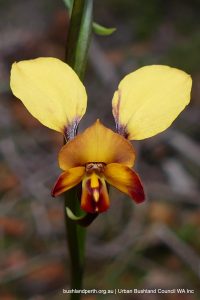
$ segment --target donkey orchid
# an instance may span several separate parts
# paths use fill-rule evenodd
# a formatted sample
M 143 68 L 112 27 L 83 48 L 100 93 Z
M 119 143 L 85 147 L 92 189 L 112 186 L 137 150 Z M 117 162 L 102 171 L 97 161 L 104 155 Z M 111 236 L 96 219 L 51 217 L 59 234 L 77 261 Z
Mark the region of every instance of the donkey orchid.
M 114 94 L 112 102 L 113 113 L 116 125 L 116 133 L 106 127 L 98 120 L 83 132 L 77 135 L 78 124 L 85 113 L 87 104 L 87 96 L 83 85 L 74 71 L 66 64 L 55 58 L 38 58 L 38 59 L 23 61 L 13 64 L 11 72 L 11 87 L 13 94 L 21 100 L 32 115 L 39 120 L 42 124 L 63 134 L 67 142 L 62 148 L 59 153 L 58 159 L 60 167 L 64 172 L 60 175 L 52 191 L 52 196 L 57 196 L 82 182 L 81 208 L 89 213 L 98 213 L 106 211 L 109 206 L 109 199 L 106 182 L 128 195 L 137 203 L 144 201 L 145 197 L 143 187 L 138 175 L 132 169 L 135 158 L 135 151 L 129 140 L 141 140 L 155 135 L 167 129 L 189 102 L 192 83 L 191 76 L 180 70 L 162 65 L 145 66 L 127 75 L 120 83 Z
M 60 168 L 66 171 L 61 174 L 52 192 L 53 195 L 58 195 L 76 185 L 82 181 L 82 189 L 81 206 L 83 210 L 92 213 L 105 211 L 109 206 L 109 198 L 105 181 L 114 186 L 134 199 L 138 203 L 144 201 L 144 194 L 141 182 L 138 176 L 131 168 L 133 166 L 135 155 L 132 145 L 125 138 L 102 125 L 98 119 L 94 124 L 65 145 L 61 150 L 59 154 L 59 160 Z

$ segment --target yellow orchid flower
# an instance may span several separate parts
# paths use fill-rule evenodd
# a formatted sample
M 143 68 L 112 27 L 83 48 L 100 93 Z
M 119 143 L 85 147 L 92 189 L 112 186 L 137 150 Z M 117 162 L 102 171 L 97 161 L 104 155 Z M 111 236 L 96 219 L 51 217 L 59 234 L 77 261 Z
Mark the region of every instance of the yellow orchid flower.
M 65 145 L 63 147 L 60 152 L 58 157 L 60 168 L 64 170 L 65 172 L 61 174 L 57 181 L 51 195 L 57 196 L 76 185 L 82 181 L 82 187 L 81 208 L 90 213 L 104 212 L 109 206 L 109 198 L 105 181 L 127 194 L 138 203 L 144 201 L 144 192 L 139 177 L 131 168 L 134 162 L 135 156 L 134 150 L 130 142 L 120 135 L 102 125 L 98 119 L 94 124 Z
M 145 197 L 143 188 L 138 175 L 132 169 L 135 158 L 135 151 L 129 140 L 143 139 L 153 136 L 169 127 L 174 120 L 189 102 L 192 83 L 191 77 L 183 71 L 166 66 L 158 65 L 146 66 L 135 71 L 126 76 L 120 83 L 118 89 L 114 94 L 112 104 L 117 133 L 102 125 L 99 120 L 83 132 L 77 135 L 77 125 L 86 111 L 87 101 L 87 96 L 83 85 L 73 70 L 66 64 L 55 58 L 39 58 L 34 60 L 24 61 L 13 64 L 11 75 L 11 88 L 15 96 L 19 97 L 31 114 L 47 127 L 62 132 L 68 142 L 61 148 L 58 159 L 60 167 L 64 172 L 59 177 L 52 191 L 52 196 L 57 196 L 82 182 L 81 208 L 90 213 L 98 213 L 106 211 L 109 206 L 109 199 L 106 182 L 128 195 L 137 203 L 144 201 Z

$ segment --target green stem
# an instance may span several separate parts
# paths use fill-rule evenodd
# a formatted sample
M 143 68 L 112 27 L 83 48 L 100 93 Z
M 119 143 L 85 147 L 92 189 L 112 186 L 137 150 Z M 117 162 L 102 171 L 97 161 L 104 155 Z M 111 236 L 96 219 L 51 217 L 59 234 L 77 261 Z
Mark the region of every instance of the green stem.
M 92 18 L 93 4 L 93 0 L 74 0 L 74 4 L 73 6 L 68 36 L 66 54 L 66 61 L 76 72 L 81 80 L 83 80 L 87 61 L 88 51 L 89 46 L 90 42 L 92 27 Z
M 68 35 L 67 43 L 66 56 L 66 61 L 75 71 L 81 80 L 83 80 L 86 66 L 88 51 L 91 35 L 92 22 L 93 0 L 74 0 Z M 73 188 L 65 194 L 65 206 L 64 210 L 66 222 L 67 236 L 70 259 L 71 267 L 70 265 L 71 273 L 71 289 L 81 289 L 82 287 L 84 263 L 85 235 L 86 233 L 85 229 L 70 219 L 69 218 L 66 213 L 66 207 L 69 207 L 75 215 L 79 215 L 80 206 L 79 202 L 77 198 L 77 189 Z M 71 300 L 78 300 L 81 298 L 81 294 L 71 293 Z
M 85 228 L 81 227 L 73 221 L 67 217 L 66 211 L 66 207 L 69 207 L 73 212 L 77 212 L 79 210 L 78 207 L 78 201 L 75 187 L 74 189 L 69 190 L 65 195 L 65 208 L 64 206 L 67 234 L 67 238 L 70 257 L 70 267 L 71 283 L 70 285 L 71 289 L 80 289 L 82 288 L 82 284 L 84 267 L 84 259 L 85 233 Z M 76 300 L 80 299 L 80 294 L 71 293 L 71 298 L 72 300 Z

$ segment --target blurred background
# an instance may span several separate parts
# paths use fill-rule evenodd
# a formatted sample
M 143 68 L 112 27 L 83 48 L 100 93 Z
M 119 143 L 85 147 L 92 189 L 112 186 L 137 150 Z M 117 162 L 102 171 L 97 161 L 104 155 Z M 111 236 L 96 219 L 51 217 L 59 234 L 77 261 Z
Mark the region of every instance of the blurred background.
M 111 100 L 118 83 L 124 75 L 142 66 L 150 64 L 165 64 L 180 68 L 192 75 L 194 83 L 191 105 L 179 116 L 170 129 L 155 137 L 134 143 L 137 153 L 136 168 L 144 183 L 148 200 L 143 204 L 137 206 L 122 194 L 111 188 L 111 207 L 109 211 L 99 216 L 88 229 L 84 287 L 88 289 L 98 289 L 121 288 L 126 289 L 141 288 L 185 288 L 194 289 L 195 294 L 135 295 L 118 295 L 116 299 L 158 299 L 175 300 L 199 299 L 200 281 L 200 202 L 199 198 L 200 156 L 200 121 L 200 31 L 199 20 L 200 2 L 196 0 L 187 1 L 137 0 L 103 0 L 94 2 L 96 22 L 109 27 L 116 27 L 117 31 L 109 37 L 94 37 L 90 48 L 88 67 L 85 82 L 89 98 L 87 113 L 81 123 L 81 130 L 99 118 L 106 125 L 114 129 L 114 123 L 111 111 Z M 64 59 L 66 41 L 69 19 L 63 0 L 20 0 L 16 1 L 0 0 L 0 197 L 0 300 L 18 300 L 68 299 L 67 295 L 62 294 L 62 288 L 69 288 L 69 262 L 66 247 L 62 198 L 51 199 L 50 190 L 60 172 L 57 161 L 57 154 L 62 144 L 62 136 L 40 125 L 26 110 L 19 100 L 15 99 L 9 88 L 9 74 L 11 64 L 15 61 L 43 56 L 51 56 Z M 111 296 L 91 295 L 83 297 L 84 300 L 115 299 Z

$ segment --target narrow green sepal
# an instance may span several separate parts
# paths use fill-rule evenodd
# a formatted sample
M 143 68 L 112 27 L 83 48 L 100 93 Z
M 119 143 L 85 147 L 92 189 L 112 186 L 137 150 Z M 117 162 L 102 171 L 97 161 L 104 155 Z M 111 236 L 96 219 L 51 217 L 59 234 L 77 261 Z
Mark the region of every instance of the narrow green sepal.
M 84 218 L 86 214 L 80 216 L 76 216 L 69 207 L 66 207 L 66 213 L 69 218 L 73 221 L 78 221 Z
M 79 216 L 77 216 L 73 213 L 69 207 L 66 207 L 66 213 L 69 219 L 75 222 L 81 226 L 86 227 L 90 225 L 98 215 L 98 213 L 90 214 L 92 213 L 87 213 L 83 215 Z
M 96 33 L 98 35 L 104 36 L 108 36 L 112 34 L 116 31 L 116 28 L 108 28 L 101 25 L 95 22 L 92 23 L 92 28 L 95 34 Z
M 108 36 L 112 34 L 116 31 L 116 28 L 113 27 L 111 28 L 106 27 L 99 24 L 95 22 L 93 22 L 92 25 L 93 32 L 98 35 L 103 36 Z M 71 15 L 73 4 L 73 0 L 63 0 L 64 3 L 69 12 L 70 16 Z
M 67 9 L 71 12 L 73 5 L 73 0 L 63 0 L 64 3 Z

